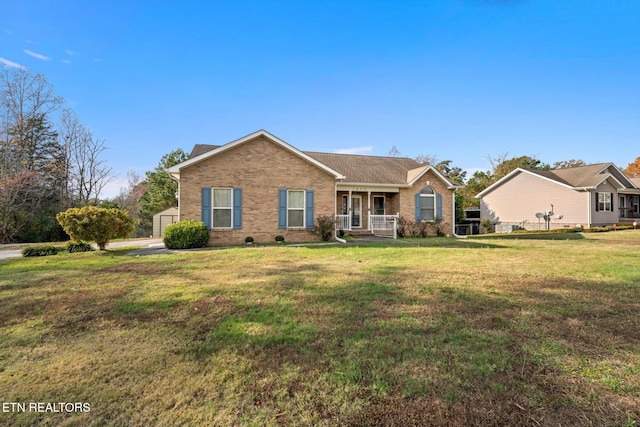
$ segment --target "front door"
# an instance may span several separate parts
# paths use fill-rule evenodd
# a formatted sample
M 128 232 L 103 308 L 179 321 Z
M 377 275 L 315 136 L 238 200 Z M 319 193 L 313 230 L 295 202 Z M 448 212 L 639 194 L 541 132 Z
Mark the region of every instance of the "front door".
M 352 196 L 352 227 L 360 228 L 362 225 L 361 221 L 362 213 L 362 196 L 358 195 L 356 196 Z

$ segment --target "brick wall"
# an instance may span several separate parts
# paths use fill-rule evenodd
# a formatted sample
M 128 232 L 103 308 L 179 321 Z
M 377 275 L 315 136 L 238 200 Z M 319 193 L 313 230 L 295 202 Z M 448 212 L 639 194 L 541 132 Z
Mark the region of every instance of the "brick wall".
M 423 187 L 430 186 L 438 193 L 442 195 L 442 208 L 443 222 L 448 224 L 445 230 L 445 234 L 451 234 L 453 230 L 453 191 L 448 189 L 446 184 L 444 183 L 431 170 L 426 173 L 410 188 L 401 188 L 399 196 L 399 209 L 400 215 L 411 221 L 415 221 L 415 194 L 419 193 Z M 430 229 L 430 234 L 434 233 Z
M 273 243 L 276 235 L 283 235 L 288 242 L 304 242 L 318 240 L 318 237 L 303 229 L 278 229 L 278 189 L 282 188 L 302 190 L 314 190 L 314 218 L 321 214 L 334 216 L 335 196 L 335 178 L 331 175 L 268 139 L 261 136 L 181 170 L 180 184 L 180 220 L 188 219 L 201 220 L 201 187 L 242 188 L 243 193 L 242 220 L 242 230 L 211 230 L 209 245 L 243 244 L 245 237 L 252 236 L 256 242 Z

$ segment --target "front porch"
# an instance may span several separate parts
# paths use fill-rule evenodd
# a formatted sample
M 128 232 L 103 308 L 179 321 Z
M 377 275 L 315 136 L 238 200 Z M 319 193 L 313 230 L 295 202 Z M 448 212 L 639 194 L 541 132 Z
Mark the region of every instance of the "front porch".
M 634 190 L 631 194 L 625 193 L 619 193 L 618 205 L 619 217 L 620 222 L 631 221 L 640 219 L 640 194 L 640 190 Z
M 374 234 L 396 238 L 399 201 L 399 196 L 397 192 L 369 191 L 350 191 L 337 191 L 336 222 L 336 232 L 342 231 L 354 234 Z M 388 213 L 394 209 L 396 213 L 392 214 Z

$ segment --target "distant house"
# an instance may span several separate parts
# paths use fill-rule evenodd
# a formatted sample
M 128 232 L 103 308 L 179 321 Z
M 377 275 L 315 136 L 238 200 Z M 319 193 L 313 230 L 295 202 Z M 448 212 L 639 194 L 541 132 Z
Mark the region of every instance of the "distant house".
M 153 229 L 152 231 L 153 237 L 159 238 L 164 236 L 164 231 L 167 226 L 179 220 L 179 213 L 177 207 L 172 207 L 153 215 Z
M 481 200 L 480 206 L 482 219 L 488 219 L 497 226 L 497 230 L 507 231 L 514 228 L 539 229 L 581 226 L 586 227 L 611 225 L 640 218 L 640 190 L 638 184 L 629 179 L 613 163 L 600 163 L 586 166 L 546 171 L 523 169 L 519 168 L 513 171 L 477 195 Z
M 273 242 L 276 235 L 282 235 L 289 242 L 316 240 L 316 236 L 310 234 L 320 214 L 335 218 L 338 229 L 352 232 L 373 233 L 378 225 L 386 223 L 391 218 L 400 216 L 419 221 L 442 221 L 449 224 L 452 233 L 454 224 L 454 189 L 460 188 L 431 166 L 422 166 L 412 159 L 404 158 L 352 155 L 301 151 L 266 131 L 261 130 L 223 145 L 195 145 L 189 160 L 167 169 L 179 183 L 179 219 L 202 220 L 210 230 L 210 245 L 243 243 L 245 238 L 251 236 L 258 242 Z

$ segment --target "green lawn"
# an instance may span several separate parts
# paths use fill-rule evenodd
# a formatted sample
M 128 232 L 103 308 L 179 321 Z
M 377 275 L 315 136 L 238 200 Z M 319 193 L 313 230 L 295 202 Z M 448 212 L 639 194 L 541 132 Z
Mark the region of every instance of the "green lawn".
M 640 423 L 640 231 L 567 235 L 561 240 L 488 238 L 459 240 L 442 238 L 410 239 L 401 243 L 335 246 L 243 248 L 133 257 L 122 250 L 13 260 L 0 263 L 0 401 L 13 402 L 85 402 L 91 411 L 70 413 L 0 412 L 0 425 L 235 425 L 262 426 L 463 425 L 634 426 Z

